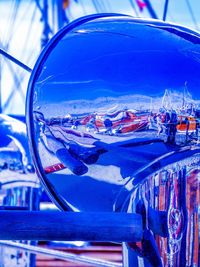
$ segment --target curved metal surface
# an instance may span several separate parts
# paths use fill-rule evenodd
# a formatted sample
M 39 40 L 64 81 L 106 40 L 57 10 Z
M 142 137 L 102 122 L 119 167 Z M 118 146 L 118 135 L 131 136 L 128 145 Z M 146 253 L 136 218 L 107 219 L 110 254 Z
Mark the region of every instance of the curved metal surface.
M 198 266 L 199 262 L 198 250 L 199 244 L 199 217 L 198 213 L 200 196 L 199 183 L 200 179 L 199 170 L 200 157 L 197 155 L 180 161 L 172 161 L 170 165 L 164 166 L 161 162 L 162 168 L 151 174 L 144 180 L 133 187 L 130 197 L 124 205 L 124 209 L 132 212 L 141 214 L 143 218 L 143 228 L 144 234 L 141 242 L 124 245 L 124 266 Z
M 184 27 L 153 20 L 143 20 L 121 15 L 99 15 L 78 20 L 62 30 L 50 42 L 39 58 L 29 82 L 27 104 L 28 131 L 31 142 L 35 163 L 41 178 L 52 198 L 62 209 L 78 211 L 133 211 L 143 214 L 144 226 L 144 234 L 141 254 L 133 252 L 134 265 L 143 256 L 146 266 L 161 266 L 166 263 L 170 266 L 180 266 L 174 264 L 195 264 L 198 260 L 198 241 L 195 237 L 194 229 L 198 229 L 199 182 L 198 171 L 199 167 L 200 87 L 200 35 Z M 152 218 L 146 218 L 148 212 L 158 217 L 157 221 L 160 231 L 154 233 Z M 158 204 L 159 193 L 163 190 L 163 173 L 167 173 L 168 181 L 165 185 L 165 196 L 160 194 L 160 201 L 166 204 Z M 155 262 L 148 261 L 147 246 L 154 255 Z M 162 221 L 169 228 L 163 235 L 161 227 Z M 191 187 L 193 173 L 195 177 L 196 189 Z M 192 260 L 187 249 L 189 247 L 195 256 Z M 165 238 L 164 245 L 160 248 L 161 238 Z M 139 251 L 132 243 L 129 248 Z M 193 240 L 195 245 L 191 247 Z
M 5 189 L 7 188 L 23 186 L 28 187 L 39 187 L 38 179 L 34 168 L 29 150 L 28 140 L 27 136 L 26 127 L 25 123 L 22 122 L 4 114 L 0 114 L 0 178 L 1 188 Z
M 39 206 L 40 186 L 31 158 L 29 151 L 28 141 L 25 123 L 3 114 L 0 114 L 0 210 L 38 210 Z M 34 256 L 19 249 L 3 247 L 0 247 L 0 266 L 22 266 L 35 266 L 35 260 Z M 19 241 L 23 243 L 27 243 L 27 241 Z M 23 246 L 24 244 L 19 243 Z
M 155 159 L 159 156 L 177 148 L 170 146 L 182 146 L 191 142 L 198 143 L 198 118 L 199 114 L 198 105 L 199 93 L 198 89 L 200 82 L 198 75 L 200 67 L 198 59 L 199 53 L 199 35 L 191 31 L 178 26 L 155 21 L 143 21 L 126 16 L 93 16 L 70 26 L 61 31 L 50 43 L 39 59 L 33 72 L 29 86 L 29 96 L 27 104 L 29 122 L 29 133 L 34 151 L 35 159 L 43 180 L 62 207 L 75 208 L 81 210 L 112 210 L 114 201 L 121 187 L 131 178 L 137 164 L 145 166 L 150 161 Z M 155 153 L 149 156 L 144 149 L 152 147 Z M 144 147 L 137 145 L 147 141 L 153 145 Z M 95 189 L 99 189 L 99 198 L 95 194 Z

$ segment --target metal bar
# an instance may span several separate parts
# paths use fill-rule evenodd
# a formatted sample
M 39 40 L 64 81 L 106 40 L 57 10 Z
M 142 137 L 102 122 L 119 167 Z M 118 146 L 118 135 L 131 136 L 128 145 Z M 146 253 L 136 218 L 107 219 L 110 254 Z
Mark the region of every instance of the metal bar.
M 139 17 L 140 17 L 140 16 L 135 6 L 135 4 L 133 0 L 129 0 L 129 2 L 131 6 L 134 11 L 136 16 Z
M 47 0 L 43 0 L 42 18 L 43 24 L 43 31 L 41 41 L 41 48 L 42 48 L 48 43 L 49 39 L 49 34 L 51 30 L 50 29 L 48 21 L 48 2 Z
M 60 251 L 49 249 L 43 248 L 25 244 L 13 242 L 14 241 L 1 241 L 0 239 L 0 245 L 1 245 L 18 249 L 21 249 L 27 251 L 31 253 L 37 254 L 41 254 L 63 260 L 72 262 L 89 264 L 94 266 L 103 267 L 122 267 L 122 265 L 117 263 L 114 263 L 107 261 L 97 259 L 83 256 L 81 256 L 74 254 Z
M 17 65 L 21 67 L 25 70 L 29 72 L 32 72 L 32 69 L 17 59 L 6 52 L 2 49 L 0 47 L 0 54 L 1 54 L 10 60 Z
M 145 3 L 149 13 L 150 14 L 152 18 L 157 19 L 158 19 L 158 17 L 151 4 L 149 0 L 143 0 Z
M 56 9 L 57 15 L 57 31 L 58 31 L 63 27 L 65 22 L 64 21 L 64 15 L 63 17 L 64 13 L 63 6 L 63 2 L 62 0 L 58 0 L 56 1 L 56 5 L 57 11 Z
M 97 241 L 130 242 L 141 241 L 143 232 L 142 229 L 142 219 L 140 215 L 136 214 L 109 212 L 81 212 L 37 211 L 0 211 L 0 240 L 44 240 L 85 241 Z
M 39 0 L 35 0 L 36 5 L 37 7 L 40 11 L 42 16 L 43 16 L 43 10 L 40 4 Z
M 163 21 L 165 21 L 166 20 L 168 8 L 169 0 L 165 0 L 164 10 L 163 15 Z

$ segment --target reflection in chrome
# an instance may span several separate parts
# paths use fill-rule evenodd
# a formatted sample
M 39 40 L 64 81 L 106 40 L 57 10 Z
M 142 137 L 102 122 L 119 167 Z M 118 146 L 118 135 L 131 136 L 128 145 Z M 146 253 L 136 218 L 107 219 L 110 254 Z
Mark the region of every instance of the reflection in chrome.
M 95 112 L 91 114 L 77 115 L 73 117 L 72 115 L 68 114 L 64 117 L 52 117 L 47 119 L 46 122 L 49 126 L 62 126 L 62 128 L 79 130 L 81 132 L 85 131 L 95 134 L 121 135 L 126 134 L 130 134 L 139 131 L 149 131 L 147 130 L 156 131 L 151 135 L 156 135 L 169 143 L 185 144 L 192 141 L 192 142 L 199 141 L 199 131 L 200 109 L 199 105 L 195 106 L 192 102 L 186 107 L 177 107 L 177 109 L 171 108 L 165 108 L 165 106 L 160 107 L 159 110 L 133 110 L 125 108 L 122 110 L 118 110 L 112 114 L 106 113 L 99 113 Z M 184 139 L 180 137 L 180 136 L 184 135 Z M 178 139 L 183 139 L 182 143 Z M 179 137 L 176 141 L 176 135 Z M 36 110 L 35 113 L 39 113 Z
M 130 206 L 132 210 L 134 206 L 134 211 L 141 214 L 145 223 L 144 230 L 146 234 L 140 244 L 135 244 L 135 252 L 138 256 L 141 254 L 148 254 L 155 253 L 155 259 L 151 257 L 149 260 L 152 266 L 157 266 L 158 263 L 164 266 L 168 266 L 172 267 L 176 261 L 176 266 L 198 266 L 198 246 L 199 242 L 198 233 L 199 225 L 198 212 L 198 208 L 200 204 L 199 192 L 200 190 L 200 175 L 198 166 L 200 161 L 200 157 L 196 157 L 170 165 L 149 177 L 141 184 L 138 184 L 134 191 Z M 149 240 L 154 237 L 159 250 L 157 251 L 152 240 L 149 245 Z M 148 245 L 149 252 L 145 251 Z
M 199 188 L 200 89 L 200 60 L 200 35 L 184 27 L 157 21 L 136 19 L 128 16 L 108 15 L 98 15 L 102 17 L 88 17 L 65 28 L 51 41 L 38 60 L 28 87 L 29 94 L 27 105 L 29 123 L 28 127 L 35 160 L 42 180 L 57 204 L 65 210 L 84 211 L 129 211 L 143 214 L 144 236 L 141 244 L 125 244 L 124 249 L 128 254 L 124 266 L 198 266 L 198 222 Z
M 59 148 L 57 147 L 63 148 L 63 143 L 70 147 L 70 142 L 77 146 L 76 152 L 80 148 L 79 155 L 81 152 L 81 147 L 77 145 L 89 146 L 94 145 L 95 141 L 100 139 L 99 134 L 129 138 L 129 137 L 136 138 L 139 136 L 150 136 L 156 138 L 156 137 L 170 144 L 182 146 L 190 143 L 195 144 L 199 144 L 200 110 L 199 103 L 192 100 L 191 95 L 187 89 L 187 92 L 184 86 L 182 94 L 174 92 L 172 95 L 169 90 L 165 90 L 164 96 L 160 100 L 160 106 L 157 99 L 156 108 L 147 108 L 144 110 L 138 110 L 134 109 L 134 104 L 129 104 L 130 108 L 117 109 L 117 105 L 113 107 L 106 113 L 96 111 L 88 114 L 87 113 L 79 115 L 68 114 L 64 116 L 45 118 L 42 112 L 38 111 L 34 111 L 36 121 L 43 126 L 41 126 L 41 135 L 44 140 L 45 146 L 48 149 L 53 153 Z M 87 168 L 80 163 L 77 162 L 77 167 L 78 171 L 74 170 L 76 174 L 80 174 L 81 175 L 87 172 Z M 75 161 L 72 157 L 70 161 Z M 74 169 L 73 167 L 69 167 L 67 163 L 67 167 Z M 66 149 L 64 153 L 68 153 Z
M 26 125 L 22 122 L 6 115 L 0 114 L 0 210 L 36 210 L 39 208 L 40 186 L 30 155 L 28 145 L 28 140 L 26 130 Z M 4 267 L 16 267 L 18 266 L 23 267 L 33 266 L 35 261 L 34 257 L 29 253 L 20 249 L 4 247 L 0 246 L 0 266 Z M 27 244 L 27 241 L 20 241 L 21 246 Z M 29 245 L 31 242 L 28 242 Z

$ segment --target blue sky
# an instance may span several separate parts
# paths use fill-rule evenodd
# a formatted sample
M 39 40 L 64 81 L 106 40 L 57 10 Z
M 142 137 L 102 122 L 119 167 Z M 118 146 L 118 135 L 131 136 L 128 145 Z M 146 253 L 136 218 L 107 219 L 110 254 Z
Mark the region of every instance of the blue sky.
M 8 0 L 0 0 L 0 45 L 7 51 L 31 67 L 33 67 L 36 60 L 40 52 L 40 40 L 42 32 L 42 23 L 40 19 L 41 17 L 39 10 L 36 8 L 35 1 L 31 0 L 21 0 L 16 13 L 16 4 L 14 3 L 20 1 Z M 19 68 L 9 63 L 1 57 L 0 59 L 1 71 L 1 94 L 2 102 L 6 103 L 13 88 L 18 88 L 12 96 L 12 101 L 8 103 L 4 113 L 16 113 L 23 114 L 25 111 L 25 99 L 26 91 L 29 75 Z M 100 0 L 96 1 L 88 0 L 71 0 L 69 8 L 65 11 L 70 21 L 82 16 L 99 12 L 110 12 L 130 14 L 130 15 L 144 17 L 150 17 L 146 7 L 141 13 L 136 5 L 136 0 L 132 0 L 136 9 L 136 13 L 128 0 Z M 177 23 L 200 31 L 200 0 L 169 0 L 169 7 L 167 17 L 167 21 Z M 150 0 L 151 3 L 159 18 L 162 19 L 165 0 Z M 50 25 L 54 33 L 57 27 L 53 27 L 53 17 L 50 12 Z M 51 11 L 51 3 L 57 0 L 49 0 L 49 11 Z M 18 82 L 17 80 L 23 80 L 19 90 Z M 98 10 L 95 9 L 94 2 L 98 3 Z M 13 69 L 15 73 L 15 79 L 13 79 Z

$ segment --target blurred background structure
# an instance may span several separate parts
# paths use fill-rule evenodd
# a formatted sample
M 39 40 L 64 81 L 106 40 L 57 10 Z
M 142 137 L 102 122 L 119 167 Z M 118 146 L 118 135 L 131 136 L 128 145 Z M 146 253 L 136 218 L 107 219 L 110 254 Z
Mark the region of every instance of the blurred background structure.
M 31 68 L 33 68 L 38 57 L 42 49 L 57 31 L 70 22 L 80 17 L 91 14 L 100 13 L 115 13 L 128 14 L 136 17 L 157 19 L 179 24 L 200 32 L 200 0 L 99 0 L 0 0 L 0 48 L 7 52 L 21 61 Z M 27 85 L 30 75 L 30 73 L 16 65 L 6 58 L 0 55 L 0 113 L 25 116 L 25 106 Z M 121 247 L 116 245 L 111 248 L 104 245 L 106 244 L 100 244 L 94 248 L 93 246 L 86 246 L 79 249 L 75 248 L 65 249 L 67 252 L 71 252 L 87 256 L 94 255 L 105 260 L 111 260 L 119 263 L 122 261 L 121 252 Z M 70 264 L 61 262 L 46 262 L 46 258 L 42 256 L 37 258 L 37 266 L 67 266 L 73 266 Z M 47 247 L 46 242 L 42 246 Z M 57 247 L 62 246 L 58 242 Z
M 167 21 L 184 25 L 200 32 L 200 19 L 199 15 L 200 9 L 200 0 L 181 0 L 177 1 L 169 0 L 0 0 L 0 47 L 32 68 L 33 67 L 42 48 L 57 31 L 65 25 L 74 20 L 82 16 L 97 13 L 122 13 L 131 15 L 137 17 L 153 18 L 162 20 L 163 18 Z M 30 74 L 12 63 L 7 59 L 0 55 L 0 112 L 7 114 L 12 114 L 25 115 L 25 101 L 27 84 Z

